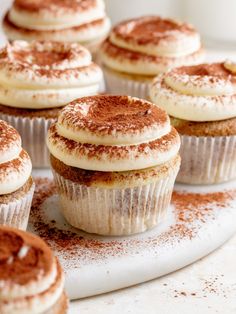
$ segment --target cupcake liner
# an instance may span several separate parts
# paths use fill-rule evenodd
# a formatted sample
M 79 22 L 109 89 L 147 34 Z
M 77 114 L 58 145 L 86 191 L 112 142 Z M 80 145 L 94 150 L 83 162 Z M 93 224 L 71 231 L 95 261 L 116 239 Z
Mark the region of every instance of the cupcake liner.
M 126 95 L 137 97 L 143 99 L 148 99 L 149 97 L 149 87 L 151 80 L 150 81 L 146 80 L 146 81 L 133 80 L 130 78 L 123 77 L 122 75 L 116 74 L 106 69 L 103 69 L 106 86 L 107 92 L 111 94 L 115 94 Z
M 48 119 L 39 117 L 34 118 L 24 117 L 19 117 L 2 113 L 0 113 L 0 119 L 4 120 L 14 127 L 19 133 L 22 139 L 22 146 L 29 154 L 34 168 L 42 168 L 49 167 L 50 163 L 49 162 L 49 153 L 46 144 L 45 140 L 46 138 L 47 132 L 50 126 L 56 120 L 52 118 Z
M 6 204 L 0 204 L 0 225 L 6 225 L 12 227 L 18 228 L 19 229 L 26 230 L 28 223 L 31 205 L 35 187 L 34 183 L 28 192 L 21 198 L 10 202 Z
M 236 178 L 236 136 L 203 137 L 189 136 L 183 135 L 181 138 L 181 149 L 180 147 L 181 165 L 177 178 L 177 182 L 192 184 L 211 184 L 224 182 Z
M 170 201 L 174 183 L 177 173 L 178 167 L 166 177 L 148 184 L 139 186 L 132 188 L 111 188 L 89 187 L 66 179 L 53 170 L 54 177 L 60 198 L 61 208 L 62 213 L 68 222 L 73 226 L 90 233 L 94 233 L 104 235 L 129 235 L 145 231 L 152 228 L 165 218 Z

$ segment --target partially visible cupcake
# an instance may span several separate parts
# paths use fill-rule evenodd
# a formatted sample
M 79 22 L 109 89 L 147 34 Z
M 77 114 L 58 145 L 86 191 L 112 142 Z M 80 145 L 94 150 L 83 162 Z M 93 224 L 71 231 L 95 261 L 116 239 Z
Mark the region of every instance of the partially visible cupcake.
M 108 91 L 115 94 L 118 90 L 121 94 L 136 96 L 145 99 L 148 95 L 148 88 L 151 81 L 155 76 L 177 66 L 196 64 L 202 62 L 204 54 L 201 47 L 200 36 L 192 26 L 169 19 L 165 19 L 157 16 L 146 16 L 122 22 L 114 27 L 111 32 L 108 39 L 103 43 L 101 53 L 101 59 L 104 65 L 104 70 Z
M 101 69 L 91 61 L 91 54 L 87 49 L 77 44 L 54 42 L 36 42 L 28 43 L 24 41 L 15 41 L 0 50 L 0 118 L 8 122 L 18 130 L 22 138 L 24 147 L 31 157 L 32 161 L 34 167 L 45 167 L 49 165 L 47 148 L 44 142 L 48 128 L 52 122 L 56 120 L 59 108 L 71 101 L 79 97 L 96 94 L 98 93 L 103 77 Z
M 110 29 L 110 21 L 106 15 L 105 8 L 103 0 L 65 0 L 38 0 L 34 1 L 24 0 L 15 0 L 6 15 L 3 21 L 3 28 L 9 40 L 18 40 L 20 39 L 28 41 L 37 40 L 49 40 L 67 42 L 76 42 L 85 46 L 93 52 L 96 52 L 100 44 L 106 37 Z
M 50 127 L 47 139 L 47 144 L 51 154 L 51 164 L 60 198 L 62 213 L 70 224 L 87 232 L 105 235 L 127 235 L 142 232 L 155 226 L 165 217 L 169 205 L 173 187 L 180 163 L 178 152 L 180 144 L 179 136 L 175 129 L 170 126 L 170 122 L 166 112 L 149 102 L 140 99 L 127 96 L 114 96 L 105 95 L 81 98 L 66 106 L 60 113 L 57 122 Z
M 0 314 L 67 314 L 68 301 L 64 291 L 64 275 L 61 267 L 58 261 L 54 256 L 51 250 L 44 241 L 35 235 L 12 228 L 0 226 L 0 291 Z
M 0 120 L 0 225 L 6 225 L 19 228 L 20 229 L 26 229 L 28 221 L 31 205 L 34 189 L 34 184 L 31 176 L 32 166 L 30 158 L 25 150 L 21 146 L 21 140 L 20 136 L 16 130 L 4 121 Z
M 236 64 L 229 62 L 224 63 L 202 64 L 197 66 L 181 67 L 173 70 L 156 78 L 151 86 L 150 95 L 153 102 L 167 111 L 171 118 L 172 123 L 181 136 L 181 146 L 180 153 L 182 161 L 180 171 L 177 178 L 178 182 L 194 184 L 207 184 L 218 183 L 230 180 L 236 178 Z

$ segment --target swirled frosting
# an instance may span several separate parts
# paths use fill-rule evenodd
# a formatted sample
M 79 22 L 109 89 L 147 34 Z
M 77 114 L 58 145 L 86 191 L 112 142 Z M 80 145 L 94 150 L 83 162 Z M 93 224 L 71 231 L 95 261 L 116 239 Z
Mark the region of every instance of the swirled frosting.
M 169 19 L 165 19 L 155 16 L 144 16 L 146 17 L 137 18 L 122 22 L 113 28 L 108 39 L 103 43 L 101 56 L 104 64 L 113 69 L 122 72 L 145 75 L 155 75 L 159 73 L 165 72 L 171 68 L 178 66 L 199 63 L 203 57 L 203 52 L 201 48 L 200 36 L 192 26 Z
M 35 314 L 47 312 L 58 300 L 63 293 L 64 277 L 60 266 L 50 249 L 44 241 L 34 235 L 15 229 L 7 227 L 0 227 L 0 279 L 0 310 L 1 314 Z
M 29 178 L 31 174 L 32 166 L 31 161 L 27 153 L 22 149 L 21 144 L 21 140 L 20 136 L 16 130 L 4 121 L 0 120 L 0 195 L 8 194 L 14 192 L 23 186 Z
M 47 138 L 47 144 L 51 154 L 67 165 L 88 170 L 107 171 L 125 171 L 146 168 L 161 164 L 170 160 L 177 155 L 180 144 L 179 137 L 175 129 L 170 126 L 170 122 L 166 112 L 149 102 L 128 96 L 105 96 L 95 96 L 78 99 L 63 108 L 59 115 L 57 123 L 51 126 Z
M 236 66 L 233 62 L 227 61 L 223 63 L 204 64 L 193 66 L 183 67 L 177 68 L 156 78 L 153 82 L 150 89 L 150 96 L 153 102 L 167 111 L 171 116 L 185 120 L 196 121 L 217 121 L 236 117 Z
M 83 96 L 97 93 L 102 79 L 102 72 L 100 68 L 91 61 L 91 54 L 87 49 L 75 43 L 45 42 L 36 42 L 28 43 L 24 41 L 15 41 L 0 50 L 0 103 L 8 106 L 22 108 L 38 109 L 60 107 L 77 98 Z
M 28 41 L 35 40 L 50 40 L 68 42 L 79 42 L 85 45 L 95 41 L 100 41 L 105 38 L 110 28 L 110 22 L 105 13 L 105 8 L 103 0 L 80 0 L 76 1 L 68 0 L 25 0 L 15 0 L 12 6 L 4 19 L 3 26 L 8 38 L 12 40 L 23 39 Z

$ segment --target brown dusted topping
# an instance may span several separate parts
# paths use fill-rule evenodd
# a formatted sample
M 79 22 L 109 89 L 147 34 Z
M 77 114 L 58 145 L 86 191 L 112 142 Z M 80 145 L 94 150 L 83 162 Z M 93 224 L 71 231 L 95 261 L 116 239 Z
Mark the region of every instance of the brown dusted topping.
M 172 74 L 181 75 L 195 76 L 199 76 L 199 80 L 201 80 L 201 77 L 208 76 L 212 77 L 212 82 L 210 83 L 218 82 L 216 81 L 220 79 L 224 79 L 226 80 L 231 79 L 232 76 L 233 78 L 232 72 L 231 72 L 224 67 L 224 63 L 209 63 L 207 64 L 203 64 L 191 66 L 185 66 L 173 69 L 170 73 Z
M 21 145 L 21 139 L 19 134 L 12 126 L 8 125 L 5 121 L 1 120 L 0 121 L 0 154 L 7 151 L 9 149 L 13 146 L 16 146 L 16 144 L 19 148 Z
M 186 55 L 182 57 L 175 57 L 157 56 L 146 54 L 140 52 L 128 50 L 117 46 L 117 45 L 112 44 L 110 40 L 108 38 L 103 44 L 102 48 L 104 52 L 105 53 L 110 57 L 115 58 L 121 60 L 126 59 L 132 62 L 133 63 L 137 62 L 141 60 L 144 60 L 148 62 L 158 63 L 162 63 L 163 65 L 167 65 L 167 66 L 176 60 L 182 61 L 181 60 L 181 59 L 185 61 L 187 63 L 189 58 L 189 60 L 191 60 L 195 58 L 197 59 L 202 52 L 201 48 L 195 52 L 191 53 L 193 54 Z
M 151 127 L 153 125 L 158 125 L 163 126 L 169 121 L 166 112 L 160 108 L 147 101 L 127 96 L 120 96 L 98 95 L 96 96 L 86 97 L 78 99 L 66 106 L 61 112 L 59 117 L 60 123 L 67 125 L 75 130 L 85 129 L 98 134 L 110 134 L 136 132 L 140 132 L 145 128 Z
M 53 256 L 51 251 L 49 247 L 39 238 L 33 235 L 26 233 L 22 231 L 6 227 L 0 227 L 0 281 L 9 281 L 12 283 L 22 285 L 29 283 L 33 280 L 37 280 L 41 276 L 45 276 L 51 271 L 53 263 Z
M 91 264 L 93 260 L 97 262 L 105 260 L 114 256 L 120 256 L 129 255 L 138 250 L 144 248 L 153 251 L 162 248 L 168 244 L 168 247 L 176 246 L 182 239 L 187 240 L 192 239 L 198 236 L 199 232 L 204 226 L 207 219 L 211 220 L 215 219 L 215 207 L 219 210 L 224 210 L 236 196 L 236 190 L 203 194 L 192 193 L 175 191 L 172 198 L 172 204 L 174 207 L 174 211 L 176 218 L 176 223 L 167 230 L 158 236 L 151 236 L 147 238 L 139 239 L 133 237 L 122 240 L 118 238 L 113 240 L 108 241 L 101 237 L 96 239 L 75 230 L 66 225 L 61 226 L 58 221 L 50 221 L 45 219 L 45 214 L 42 205 L 47 199 L 55 194 L 55 187 L 52 180 L 45 178 L 36 178 L 36 190 L 31 213 L 30 222 L 34 227 L 35 232 L 48 242 L 52 248 L 62 255 L 65 260 L 67 268 L 78 267 L 82 264 Z M 50 213 L 53 209 L 49 206 L 46 210 Z
M 136 145 L 119 146 L 97 145 L 76 142 L 59 135 L 56 130 L 56 126 L 55 124 L 50 127 L 50 139 L 51 143 L 57 145 L 61 146 L 68 152 L 72 151 L 78 159 L 82 156 L 85 156 L 90 159 L 101 160 L 107 157 L 111 160 L 115 160 L 116 161 L 120 159 L 127 158 L 130 156 L 131 152 L 133 153 L 133 158 L 137 158 L 143 155 L 148 155 L 154 151 L 157 151 L 161 153 L 168 151 L 175 145 L 178 145 L 179 141 L 179 137 L 177 132 L 173 127 L 171 132 L 153 141 Z
M 63 33 L 64 36 L 68 31 L 68 35 L 72 31 L 78 32 L 81 31 L 81 32 L 87 29 L 94 27 L 100 26 L 104 24 L 105 18 L 102 18 L 86 23 L 80 25 L 62 29 L 58 30 L 39 30 L 29 29 L 22 27 L 18 26 L 11 21 L 10 21 L 9 17 L 9 13 L 8 12 L 5 16 L 3 22 L 5 28 L 6 26 L 10 30 L 16 31 L 23 35 L 25 34 L 34 37 L 38 38 L 42 40 L 50 39 L 50 35 L 52 35 L 56 33 Z
M 86 11 L 96 6 L 97 1 L 95 0 L 41 0 L 15 0 L 13 5 L 16 9 L 25 11 L 38 13 L 40 11 L 49 11 L 53 13 L 57 13 L 58 11 L 63 10 L 75 12 L 81 12 Z
M 187 24 L 183 23 L 179 23 L 173 20 L 169 19 L 164 19 L 160 17 L 156 16 L 147 16 L 137 18 L 122 22 L 113 28 L 113 33 L 118 37 L 126 41 L 133 41 L 138 44 L 143 45 L 151 43 L 154 44 L 158 44 L 162 40 L 167 40 L 175 38 L 177 32 L 187 35 L 191 35 L 196 34 L 195 29 L 191 26 Z

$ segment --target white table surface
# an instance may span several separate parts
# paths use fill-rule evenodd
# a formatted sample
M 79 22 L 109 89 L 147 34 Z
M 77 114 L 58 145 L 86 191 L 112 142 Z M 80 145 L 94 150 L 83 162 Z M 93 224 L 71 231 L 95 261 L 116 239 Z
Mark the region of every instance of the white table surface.
M 210 255 L 183 269 L 158 279 L 129 288 L 94 297 L 76 301 L 70 303 L 69 314 L 129 314 L 193 314 L 197 313 L 208 314 L 218 313 L 225 314 L 236 314 L 236 235 L 222 247 Z M 208 59 L 214 60 L 228 58 L 234 58 L 236 61 L 236 52 L 228 51 L 223 51 L 224 47 L 220 47 L 220 51 L 208 51 Z M 0 0 L 0 14 L 1 14 L 12 0 Z M 0 31 L 0 46 L 3 41 L 3 37 Z

